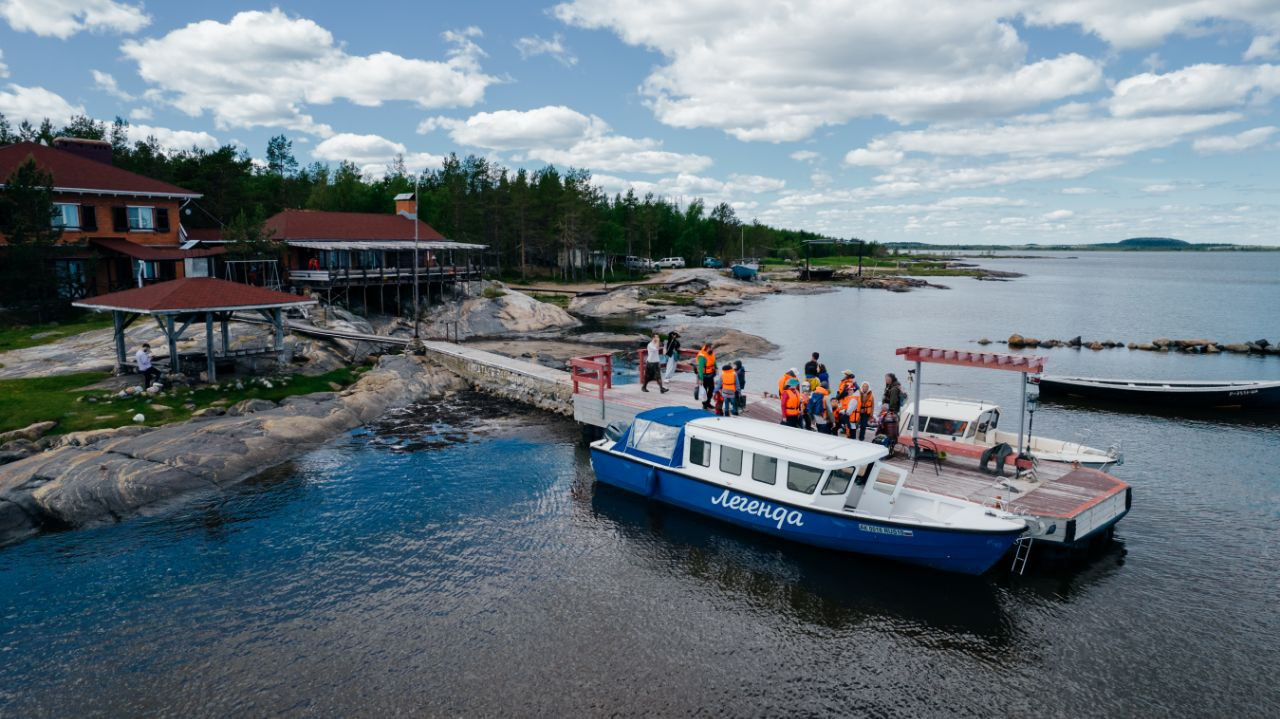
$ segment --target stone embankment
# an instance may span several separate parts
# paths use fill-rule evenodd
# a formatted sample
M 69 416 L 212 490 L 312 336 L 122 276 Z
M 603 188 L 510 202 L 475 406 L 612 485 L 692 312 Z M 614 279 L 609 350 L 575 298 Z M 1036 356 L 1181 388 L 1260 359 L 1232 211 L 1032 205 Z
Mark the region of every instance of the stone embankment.
M 1110 339 L 1104 340 L 1085 340 L 1078 336 L 1068 340 L 1042 339 L 1015 333 L 1006 340 L 992 340 L 984 338 L 975 341 L 982 346 L 994 343 L 1006 344 L 1011 348 L 1055 348 L 1062 347 L 1097 350 L 1120 348 L 1134 350 L 1160 352 L 1177 352 L 1189 354 L 1219 354 L 1223 352 L 1243 354 L 1280 355 L 1280 347 L 1264 339 L 1238 343 L 1223 343 L 1205 338 L 1181 339 L 1158 338 L 1148 342 L 1123 342 Z
M 50 449 L 0 468 L 0 544 L 20 540 L 46 528 L 72 528 L 119 520 L 132 515 L 153 511 L 194 492 L 224 489 L 400 406 L 467 387 L 465 382 L 454 373 L 416 357 L 389 354 L 353 386 L 341 392 L 323 392 L 286 398 L 278 406 L 260 399 L 238 404 L 223 414 L 216 408 L 202 419 L 154 428 L 133 426 L 64 435 Z

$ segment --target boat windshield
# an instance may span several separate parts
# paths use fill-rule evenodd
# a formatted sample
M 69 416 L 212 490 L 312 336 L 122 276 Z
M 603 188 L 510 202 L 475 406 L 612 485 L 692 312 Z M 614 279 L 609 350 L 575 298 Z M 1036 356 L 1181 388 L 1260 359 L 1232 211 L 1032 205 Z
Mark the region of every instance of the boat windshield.
M 658 457 L 671 458 L 674 452 L 681 428 L 641 419 L 635 419 L 628 438 L 627 448 Z
M 921 431 L 943 435 L 959 436 L 964 434 L 967 428 L 969 423 L 965 421 L 933 417 L 927 419 L 926 423 L 922 417 L 920 424 Z
M 847 490 L 855 474 L 856 468 L 851 466 L 837 469 L 831 471 L 822 489 L 822 495 L 843 495 Z

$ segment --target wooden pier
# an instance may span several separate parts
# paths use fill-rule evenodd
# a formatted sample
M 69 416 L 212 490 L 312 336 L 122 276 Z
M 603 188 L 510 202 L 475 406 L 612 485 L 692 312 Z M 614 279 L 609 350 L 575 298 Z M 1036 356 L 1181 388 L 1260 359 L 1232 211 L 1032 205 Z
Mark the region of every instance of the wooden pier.
M 1113 523 L 1128 510 L 1131 500 L 1129 485 L 1105 472 L 1042 460 L 1035 465 L 1034 479 L 1028 474 L 1015 478 L 1007 467 L 1008 476 L 998 477 L 980 470 L 978 459 L 952 453 L 937 462 L 922 458 L 917 462 L 907 456 L 906 447 L 900 445 L 888 463 L 909 472 L 907 486 L 1010 511 L 1026 517 L 1035 539 L 1053 545 L 1074 545 Z M 594 355 L 570 360 L 570 372 L 573 385 L 573 416 L 580 423 L 601 428 L 613 423 L 629 424 L 637 413 L 662 406 L 700 407 L 701 403 L 694 398 L 695 379 L 691 373 L 680 370 L 666 385 L 671 391 L 662 394 L 653 382 L 645 393 L 639 383 L 613 384 L 614 372 L 611 355 Z M 744 416 L 768 422 L 781 421 L 780 398 L 749 388 Z M 759 384 L 770 388 L 773 377 L 751 378 Z M 909 442 L 911 437 L 904 435 L 899 440 Z

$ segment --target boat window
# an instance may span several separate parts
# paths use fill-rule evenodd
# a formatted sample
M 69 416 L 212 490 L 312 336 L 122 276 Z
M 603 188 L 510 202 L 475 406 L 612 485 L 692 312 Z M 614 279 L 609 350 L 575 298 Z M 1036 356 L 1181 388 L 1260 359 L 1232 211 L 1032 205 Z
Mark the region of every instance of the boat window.
M 628 440 L 628 448 L 659 457 L 671 458 L 674 453 L 681 428 L 640 419 L 636 419 L 633 423 Z
M 915 418 L 917 429 L 920 431 L 926 431 L 927 424 L 930 420 L 926 417 L 918 417 Z
M 929 418 L 928 422 L 922 431 L 943 435 L 958 436 L 963 435 L 969 423 L 965 421 L 939 418 Z
M 846 467 L 833 470 L 830 474 L 822 490 L 822 495 L 842 495 L 847 491 L 848 487 L 854 476 L 856 467 Z
M 690 447 L 689 454 L 691 463 L 706 467 L 710 465 L 711 448 L 711 444 L 699 439 L 694 438 L 690 440 Z
M 823 473 L 821 469 L 788 462 L 787 485 L 789 489 L 806 494 L 811 494 L 815 491 Z
M 752 478 L 757 481 L 772 485 L 776 483 L 777 469 L 777 459 L 772 457 L 758 454 L 754 454 L 752 465 Z
M 719 467 L 722 472 L 735 475 L 741 475 L 742 469 L 742 462 L 743 452 L 739 449 L 725 446 L 721 445 L 720 452 Z

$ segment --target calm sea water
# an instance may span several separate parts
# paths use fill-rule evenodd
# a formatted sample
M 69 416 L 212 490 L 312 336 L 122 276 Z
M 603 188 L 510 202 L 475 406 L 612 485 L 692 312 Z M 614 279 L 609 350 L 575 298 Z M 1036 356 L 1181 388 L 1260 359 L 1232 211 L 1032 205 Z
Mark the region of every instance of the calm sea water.
M 1280 568 L 1280 424 L 1266 419 L 1150 416 L 1066 405 L 1045 406 L 1035 417 L 1037 433 L 1122 443 L 1128 461 L 1116 472 L 1135 486 L 1135 509 L 1119 526 L 1115 546 L 1075 566 L 1035 563 L 1025 576 L 958 577 L 779 543 L 596 486 L 575 425 L 476 397 L 400 413 L 222 495 L 118 526 L 52 535 L 0 550 L 0 715 L 520 714 L 914 715 L 1275 716 L 1280 713 Z M 952 290 L 903 294 L 850 290 L 825 295 L 773 297 L 716 320 L 765 335 L 788 348 L 788 356 L 748 362 L 757 384 L 819 349 L 830 366 L 872 377 L 906 369 L 891 353 L 903 343 L 962 346 L 970 339 L 1023 334 L 1145 340 L 1158 336 L 1280 340 L 1280 255 L 1142 255 L 984 262 L 1031 275 L 1007 284 L 947 278 Z M 1067 373 L 1161 377 L 1280 378 L 1280 358 L 1204 357 L 1061 349 L 1046 351 L 1052 370 Z M 1016 401 L 1015 374 L 926 367 L 926 392 Z

